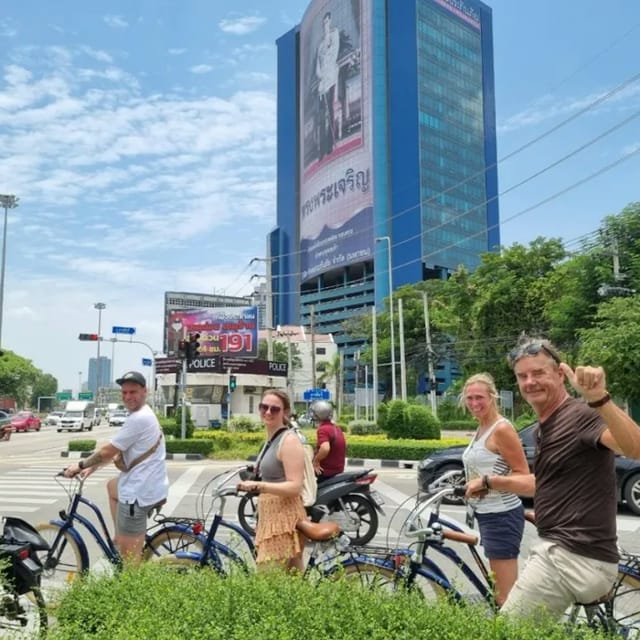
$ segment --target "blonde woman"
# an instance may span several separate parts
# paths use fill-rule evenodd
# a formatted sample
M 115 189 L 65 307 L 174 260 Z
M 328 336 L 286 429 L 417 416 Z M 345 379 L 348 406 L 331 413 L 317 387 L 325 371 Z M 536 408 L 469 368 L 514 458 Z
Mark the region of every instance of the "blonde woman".
M 255 541 L 257 552 L 257 562 L 259 566 L 282 564 L 288 568 L 302 572 L 304 568 L 302 556 L 304 540 L 296 529 L 297 521 L 307 518 L 301 495 L 304 475 L 304 451 L 301 441 L 293 429 L 289 429 L 290 401 L 286 393 L 278 388 L 265 391 L 259 406 L 260 415 L 266 430 L 267 441 L 258 458 L 256 471 L 261 479 L 257 481 L 243 481 L 238 484 L 239 491 L 251 491 L 259 493 L 258 504 L 258 517 Z
M 521 442 L 512 424 L 499 412 L 497 402 L 498 395 L 494 380 L 487 372 L 470 376 L 464 385 L 460 402 L 479 423 L 473 439 L 463 454 L 463 460 L 467 482 L 466 497 L 474 507 L 481 536 L 481 541 L 495 579 L 495 599 L 499 607 L 504 603 L 517 577 L 518 569 L 517 561 L 524 528 L 524 514 L 521 500 L 516 494 L 492 490 L 489 480 L 490 476 L 530 473 Z

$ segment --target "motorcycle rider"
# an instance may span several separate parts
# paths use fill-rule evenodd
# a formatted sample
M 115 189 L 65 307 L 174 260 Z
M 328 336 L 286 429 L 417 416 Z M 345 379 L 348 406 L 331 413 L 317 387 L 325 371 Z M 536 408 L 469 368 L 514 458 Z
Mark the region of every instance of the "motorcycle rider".
M 310 408 L 312 416 L 319 422 L 317 430 L 317 445 L 313 463 L 319 482 L 343 472 L 345 467 L 346 441 L 342 429 L 333 422 L 333 407 L 328 401 L 320 400 L 313 403 Z

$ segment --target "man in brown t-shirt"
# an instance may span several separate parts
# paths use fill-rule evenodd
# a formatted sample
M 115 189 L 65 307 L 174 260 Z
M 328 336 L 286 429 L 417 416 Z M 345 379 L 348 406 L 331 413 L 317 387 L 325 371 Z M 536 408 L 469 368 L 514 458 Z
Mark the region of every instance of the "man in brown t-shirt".
M 580 366 L 574 371 L 561 360 L 555 347 L 547 340 L 524 337 L 508 357 L 517 379 L 521 394 L 533 408 L 539 420 L 538 445 L 534 464 L 535 474 L 488 477 L 489 488 L 535 497 L 536 522 L 541 542 L 532 549 L 529 560 L 501 610 L 508 615 L 527 616 L 541 610 L 557 618 L 574 602 L 591 602 L 607 594 L 612 587 L 617 573 L 616 516 L 616 487 L 614 452 L 640 459 L 640 427 L 612 401 L 606 390 L 604 370 L 600 367 Z M 566 379 L 583 399 L 571 398 L 565 386 Z M 483 487 L 479 485 L 476 489 L 480 495 Z

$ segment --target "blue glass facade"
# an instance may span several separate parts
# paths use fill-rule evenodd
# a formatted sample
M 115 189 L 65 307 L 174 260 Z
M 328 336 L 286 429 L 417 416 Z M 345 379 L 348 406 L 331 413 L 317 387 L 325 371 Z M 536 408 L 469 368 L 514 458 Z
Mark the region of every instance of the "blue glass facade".
M 350 356 L 362 346 L 361 337 L 344 335 L 343 321 L 369 312 L 372 305 L 381 308 L 391 285 L 394 289 L 432 277 L 442 277 L 462 264 L 471 269 L 479 264 L 481 254 L 499 247 L 494 90 L 491 9 L 477 0 L 360 0 L 313 0 L 300 25 L 278 39 L 278 226 L 270 235 L 269 245 L 274 261 L 274 324 L 314 324 L 317 332 L 332 332 L 349 366 Z M 362 65 L 360 143 L 370 155 L 372 216 L 364 219 L 358 232 L 369 233 L 374 240 L 370 255 L 344 266 L 326 261 L 326 266 L 311 277 L 301 275 L 300 254 L 309 244 L 301 245 L 301 193 L 311 169 L 330 177 L 333 160 L 300 161 L 300 149 L 313 138 L 312 117 L 302 112 L 311 101 L 310 79 L 300 70 L 312 68 L 308 60 L 320 36 L 311 30 L 327 12 L 335 19 L 348 14 L 350 24 L 360 20 L 361 45 L 358 51 L 358 64 Z M 343 110 L 349 101 L 337 88 L 334 108 Z

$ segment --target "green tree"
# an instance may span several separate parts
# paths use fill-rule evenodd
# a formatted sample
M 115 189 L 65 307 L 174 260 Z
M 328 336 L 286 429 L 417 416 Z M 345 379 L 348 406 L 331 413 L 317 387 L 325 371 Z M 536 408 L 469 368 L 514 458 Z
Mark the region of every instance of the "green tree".
M 273 352 L 273 360 L 276 362 L 288 362 L 288 346 L 287 342 L 282 342 L 278 340 L 272 340 Z M 302 362 L 298 346 L 292 342 L 291 347 L 292 369 L 298 369 L 302 368 Z M 258 359 L 266 360 L 268 352 L 268 343 L 266 339 L 260 339 L 258 346 Z
M 31 400 L 31 406 L 38 407 L 38 398 L 55 396 L 58 389 L 58 382 L 56 378 L 50 374 L 46 374 L 38 372 L 32 387 Z M 48 403 L 40 403 L 41 410 L 45 406 L 53 406 L 53 401 L 50 400 Z
M 603 366 L 606 372 L 608 389 L 615 396 L 627 399 L 640 399 L 640 379 L 637 374 L 640 369 L 640 296 L 636 295 L 631 297 L 621 297 L 612 299 L 600 304 L 593 327 L 579 331 L 581 342 L 579 353 L 579 363 Z
M 335 380 L 336 396 L 336 407 L 341 408 L 341 404 L 343 381 L 342 359 L 339 353 L 335 353 L 332 359 L 319 362 L 316 366 L 316 372 L 318 373 L 317 382 L 320 384 L 329 384 Z
M 21 357 L 10 351 L 5 351 L 0 360 L 0 396 L 4 396 L 14 398 L 19 406 L 25 406 L 31 396 L 32 388 L 38 376 L 41 372 L 33 365 L 31 361 Z

